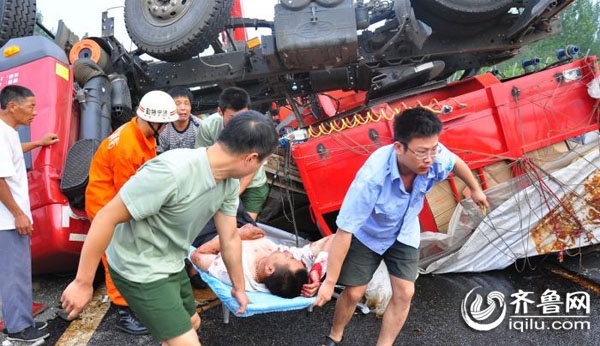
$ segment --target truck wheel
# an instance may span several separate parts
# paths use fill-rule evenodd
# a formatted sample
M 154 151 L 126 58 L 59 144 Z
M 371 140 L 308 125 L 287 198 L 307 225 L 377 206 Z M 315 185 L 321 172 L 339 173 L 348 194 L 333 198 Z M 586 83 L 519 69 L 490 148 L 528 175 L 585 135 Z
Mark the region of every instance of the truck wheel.
M 412 2 L 416 17 L 432 27 L 434 31 L 446 36 L 459 36 L 472 35 L 476 33 L 487 29 L 496 24 L 496 20 L 506 14 L 514 1 L 510 0 L 421 0 Z
M 127 30 L 132 40 L 139 48 L 155 58 L 165 61 L 174 62 L 186 60 L 198 54 L 208 47 L 210 43 L 216 39 L 229 19 L 234 0 L 125 0 L 124 18 Z
M 34 31 L 36 20 L 36 0 L 0 0 L 0 46 L 3 46 L 10 38 L 28 36 L 32 35 Z

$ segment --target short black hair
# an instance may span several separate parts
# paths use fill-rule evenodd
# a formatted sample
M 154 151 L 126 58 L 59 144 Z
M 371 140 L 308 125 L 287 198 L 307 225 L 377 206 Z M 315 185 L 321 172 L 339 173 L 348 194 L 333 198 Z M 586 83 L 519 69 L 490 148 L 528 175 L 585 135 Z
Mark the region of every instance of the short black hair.
M 230 87 L 225 89 L 220 93 L 218 101 L 218 106 L 223 112 L 227 109 L 231 109 L 235 111 L 238 111 L 244 108 L 250 108 L 251 102 L 250 96 L 244 89 L 237 87 Z
M 193 100 L 193 95 L 191 91 L 188 88 L 180 86 L 178 86 L 171 88 L 168 92 L 168 93 L 172 98 L 181 97 L 187 97 L 192 104 Z
M 405 146 L 414 138 L 425 138 L 440 134 L 442 130 L 442 123 L 438 116 L 431 111 L 421 107 L 408 109 L 395 117 L 394 122 L 394 140 L 404 144 Z
M 231 152 L 235 154 L 243 154 L 257 151 L 259 160 L 263 160 L 270 155 L 275 152 L 279 144 L 279 138 L 273 122 L 263 114 L 253 110 L 248 110 L 239 113 L 231 119 L 218 136 L 217 142 L 223 145 Z
M 4 87 L 0 93 L 0 105 L 1 109 L 6 109 L 9 102 L 13 101 L 20 102 L 29 97 L 35 97 L 34 93 L 29 89 L 25 87 L 17 85 L 9 85 Z
M 308 282 L 308 271 L 304 268 L 299 269 L 295 272 L 290 271 L 289 265 L 276 265 L 275 270 L 272 274 L 264 279 L 264 283 L 267 288 L 273 294 L 285 298 L 293 298 L 297 297 L 301 294 L 302 286 Z

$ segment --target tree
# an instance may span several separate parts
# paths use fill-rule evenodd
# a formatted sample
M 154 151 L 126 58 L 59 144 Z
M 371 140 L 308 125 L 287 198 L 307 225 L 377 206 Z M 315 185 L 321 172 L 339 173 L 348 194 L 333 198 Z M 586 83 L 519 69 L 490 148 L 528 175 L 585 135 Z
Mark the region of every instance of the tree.
M 577 0 L 564 12 L 561 19 L 562 23 L 562 33 L 550 39 L 535 43 L 530 49 L 532 53 L 534 53 L 541 57 L 552 56 L 557 48 L 562 48 L 570 44 L 579 46 L 583 54 L 589 51 L 591 55 L 600 53 L 599 29 L 600 11 L 600 3 L 592 0 Z
M 564 11 L 560 18 L 562 29 L 561 33 L 551 38 L 537 42 L 527 47 L 523 48 L 519 54 L 513 58 L 495 66 L 494 68 L 501 72 L 504 76 L 509 77 L 523 73 L 521 65 L 523 60 L 529 58 L 538 57 L 541 61 L 540 68 L 557 61 L 556 53 L 557 49 L 564 48 L 568 45 L 575 45 L 579 47 L 581 54 L 595 55 L 600 54 L 600 1 L 594 0 L 576 0 L 569 8 Z M 488 68 L 481 72 L 486 72 L 493 68 Z

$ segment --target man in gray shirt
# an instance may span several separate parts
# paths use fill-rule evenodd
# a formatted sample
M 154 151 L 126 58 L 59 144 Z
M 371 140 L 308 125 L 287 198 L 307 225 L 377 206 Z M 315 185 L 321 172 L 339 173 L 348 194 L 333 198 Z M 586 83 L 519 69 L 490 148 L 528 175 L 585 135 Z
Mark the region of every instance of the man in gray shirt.
M 184 87 L 174 87 L 167 92 L 174 100 L 177 107 L 177 111 L 179 119 L 171 123 L 160 133 L 157 145 L 157 155 L 171 149 L 182 148 L 195 148 L 196 137 L 200 126 L 200 119 L 192 114 L 191 115 L 192 107 L 193 95 L 189 89 Z

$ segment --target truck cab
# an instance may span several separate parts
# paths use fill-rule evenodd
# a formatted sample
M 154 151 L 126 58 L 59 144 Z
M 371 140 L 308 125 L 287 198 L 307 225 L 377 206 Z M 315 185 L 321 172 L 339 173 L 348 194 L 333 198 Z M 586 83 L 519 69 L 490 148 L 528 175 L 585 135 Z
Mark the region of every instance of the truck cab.
M 68 200 L 60 188 L 60 183 L 63 176 L 67 153 L 79 136 L 79 106 L 74 100 L 73 73 L 65 52 L 50 40 L 41 36 L 10 39 L 3 48 L 3 53 L 0 57 L 0 87 L 13 84 L 19 84 L 32 90 L 35 94 L 37 115 L 30 127 L 18 127 L 21 142 L 27 142 L 41 138 L 46 133 L 56 133 L 60 141 L 53 145 L 34 149 L 25 155 L 29 187 L 34 230 L 31 239 L 33 273 L 41 273 L 61 271 L 67 272 L 75 269 L 81 248 L 90 224 L 83 211 L 71 208 Z

